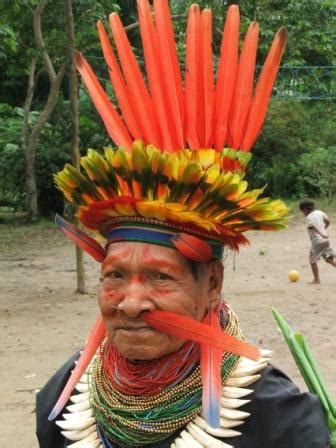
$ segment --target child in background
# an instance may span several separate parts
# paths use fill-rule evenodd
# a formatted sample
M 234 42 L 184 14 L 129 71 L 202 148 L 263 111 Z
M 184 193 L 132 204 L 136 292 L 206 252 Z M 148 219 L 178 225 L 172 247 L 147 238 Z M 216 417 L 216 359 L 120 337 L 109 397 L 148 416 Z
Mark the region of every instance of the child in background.
M 319 284 L 320 282 L 319 272 L 317 264 L 318 261 L 322 256 L 326 262 L 330 264 L 334 267 L 336 267 L 336 255 L 331 247 L 328 234 L 326 230 L 330 224 L 330 221 L 328 217 L 323 211 L 315 209 L 315 205 L 313 201 L 309 199 L 306 199 L 300 202 L 299 207 L 300 209 L 306 217 L 305 222 L 312 245 L 310 249 L 309 259 L 314 278 L 313 279 L 312 284 Z

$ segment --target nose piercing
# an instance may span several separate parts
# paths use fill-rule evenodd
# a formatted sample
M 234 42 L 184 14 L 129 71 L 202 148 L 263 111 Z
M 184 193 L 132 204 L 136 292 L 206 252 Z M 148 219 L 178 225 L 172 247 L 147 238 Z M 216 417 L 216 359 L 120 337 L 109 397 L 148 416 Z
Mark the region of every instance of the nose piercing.
M 119 310 L 120 309 L 119 306 L 117 306 L 109 305 L 109 307 L 114 309 Z

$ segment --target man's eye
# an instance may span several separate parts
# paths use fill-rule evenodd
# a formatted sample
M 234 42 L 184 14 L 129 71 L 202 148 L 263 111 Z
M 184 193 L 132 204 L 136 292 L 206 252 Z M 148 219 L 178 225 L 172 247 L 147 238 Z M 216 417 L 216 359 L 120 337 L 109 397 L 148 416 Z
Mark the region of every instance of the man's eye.
M 112 271 L 107 273 L 106 272 L 105 278 L 116 279 L 121 279 L 123 278 L 123 274 L 121 272 L 117 271 Z
M 167 274 L 159 272 L 155 273 L 153 277 L 154 277 L 154 279 L 159 281 L 172 280 L 172 277 Z

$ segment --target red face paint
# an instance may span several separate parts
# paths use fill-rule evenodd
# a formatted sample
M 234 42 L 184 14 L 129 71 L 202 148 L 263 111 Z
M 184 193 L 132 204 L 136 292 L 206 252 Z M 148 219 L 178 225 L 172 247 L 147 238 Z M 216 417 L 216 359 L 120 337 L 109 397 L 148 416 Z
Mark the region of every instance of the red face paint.
M 184 343 L 180 339 L 154 330 L 145 323 L 141 316 L 144 311 L 169 311 L 195 319 L 201 320 L 209 306 L 209 275 L 202 276 L 202 281 L 196 282 L 186 261 L 177 251 L 164 247 L 143 243 L 120 242 L 109 245 L 107 256 L 102 266 L 102 278 L 99 295 L 99 303 L 109 339 L 126 357 L 140 359 L 155 359 L 178 349 Z

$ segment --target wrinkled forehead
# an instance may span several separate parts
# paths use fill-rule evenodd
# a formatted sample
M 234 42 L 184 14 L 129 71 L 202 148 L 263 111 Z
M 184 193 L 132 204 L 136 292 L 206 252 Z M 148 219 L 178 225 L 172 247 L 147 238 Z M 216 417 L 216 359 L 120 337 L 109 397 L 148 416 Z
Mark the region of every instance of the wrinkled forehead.
M 148 266 L 163 266 L 179 268 L 186 268 L 189 266 L 187 261 L 177 250 L 159 245 L 141 242 L 114 242 L 116 243 L 109 244 L 107 248 L 107 254 L 102 266 L 115 261 L 118 262 L 128 263 L 135 262 L 139 265 Z

